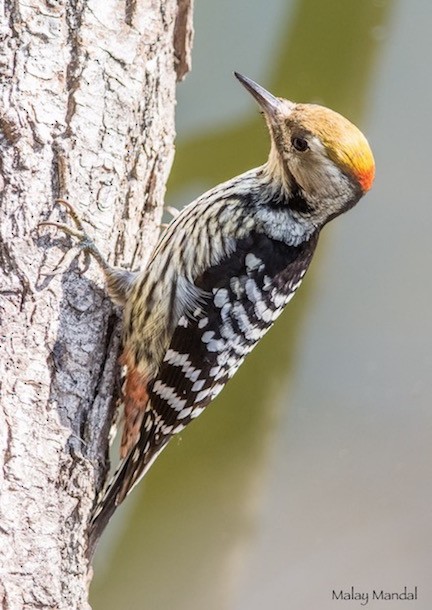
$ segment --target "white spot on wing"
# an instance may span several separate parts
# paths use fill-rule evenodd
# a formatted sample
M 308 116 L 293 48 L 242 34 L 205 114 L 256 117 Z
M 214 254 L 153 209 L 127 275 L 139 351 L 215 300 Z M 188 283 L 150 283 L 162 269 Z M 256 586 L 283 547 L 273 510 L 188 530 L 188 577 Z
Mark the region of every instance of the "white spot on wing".
M 232 304 L 229 302 L 228 302 L 221 308 L 220 315 L 223 322 L 225 322 L 229 319 L 231 310 L 232 308 Z
M 182 431 L 185 427 L 185 425 L 180 423 L 177 426 L 172 429 L 172 434 L 178 433 L 178 432 Z
M 295 283 L 291 283 L 289 284 L 289 288 L 293 291 L 295 291 L 300 285 L 302 280 L 300 279 Z
M 216 307 L 221 308 L 228 302 L 229 302 L 228 293 L 227 289 L 223 288 L 219 288 L 215 293 L 214 298 L 214 303 Z
M 268 309 L 263 301 L 258 301 L 255 305 L 255 312 L 258 318 L 262 319 L 265 322 L 271 322 L 272 317 L 272 313 L 270 309 Z
M 208 388 L 204 390 L 203 390 L 197 394 L 196 398 L 196 402 L 199 402 L 207 398 L 210 392 L 210 389 Z
M 177 394 L 175 389 L 168 386 L 159 380 L 157 380 L 153 387 L 153 391 L 166 401 L 168 405 L 174 409 L 174 410 L 179 411 L 184 407 L 186 403 L 186 399 L 181 399 Z
M 258 288 L 255 281 L 251 278 L 246 281 L 246 283 L 245 288 L 248 299 L 253 303 L 255 303 L 262 300 L 262 296 L 261 293 Z
M 230 342 L 234 340 L 239 336 L 234 332 L 234 330 L 230 322 L 227 321 L 221 326 L 220 331 L 221 336 L 229 342 Z
M 193 410 L 193 406 L 191 406 L 181 410 L 178 415 L 179 418 L 182 419 L 186 417 L 190 416 Z
M 201 369 L 196 369 L 192 367 L 191 367 L 185 372 L 185 376 L 189 379 L 194 382 L 198 379 L 201 373 Z
M 173 425 L 163 425 L 161 428 L 162 435 L 163 434 L 171 434 L 173 431 Z
M 200 408 L 196 407 L 195 407 L 191 414 L 190 418 L 194 419 L 197 417 L 204 411 L 205 407 Z
M 284 306 L 287 301 L 287 295 L 284 294 L 280 292 L 274 292 L 276 293 L 272 294 L 272 299 L 275 306 L 277 308 Z
M 185 354 L 181 354 L 174 350 L 170 349 L 168 349 L 165 355 L 164 361 L 175 366 L 180 366 L 184 365 L 187 361 L 188 357 L 189 356 Z
M 221 339 L 217 340 L 213 339 L 208 343 L 207 348 L 209 352 L 220 352 L 224 350 L 226 346 L 226 342 Z
M 202 318 L 201 318 L 198 323 L 198 328 L 201 329 L 205 327 L 208 323 L 208 318 L 206 317 Z
M 213 338 L 215 334 L 215 332 L 213 331 L 207 331 L 203 333 L 202 337 L 202 341 L 205 343 L 209 343 Z
M 230 287 L 232 291 L 237 298 L 240 298 L 243 292 L 242 287 L 240 281 L 238 277 L 232 277 L 230 280 Z
M 269 290 L 272 286 L 273 284 L 272 279 L 268 276 L 264 276 L 262 290 L 265 291 Z
M 216 397 L 224 387 L 225 385 L 224 383 L 220 383 L 214 385 L 211 391 L 212 398 Z
M 263 266 L 263 264 L 261 260 L 256 257 L 253 253 L 248 253 L 245 258 L 245 262 L 247 270 L 252 271 L 258 269 Z
M 144 426 L 145 431 L 148 432 L 149 432 L 152 427 L 153 423 L 153 420 L 150 414 L 148 414 L 145 421 Z
M 250 329 L 251 325 L 250 321 L 246 313 L 244 306 L 240 303 L 236 303 L 233 307 L 233 314 L 238 323 L 239 326 L 243 333 L 245 333 Z
M 197 369 L 194 367 L 192 365 L 188 354 L 180 354 L 174 350 L 168 349 L 165 355 L 164 361 L 174 366 L 180 367 L 186 378 L 187 378 L 194 382 L 197 380 L 201 372 L 201 369 Z
M 248 340 L 253 341 L 258 341 L 261 337 L 263 334 L 264 330 L 260 328 L 256 327 L 254 327 L 249 330 L 246 336 Z
M 294 291 L 293 293 L 289 294 L 285 301 L 284 305 L 288 304 L 294 296 Z
M 197 380 L 193 385 L 191 389 L 193 390 L 191 391 L 197 392 L 201 390 L 205 383 L 205 380 Z
M 224 368 L 220 368 L 218 372 L 214 377 L 215 381 L 223 377 L 227 372 L 228 371 Z
M 229 353 L 227 351 L 221 352 L 223 353 L 218 354 L 217 359 L 218 365 L 223 366 L 226 364 L 228 357 Z
M 282 308 L 277 308 L 279 309 L 275 309 L 272 314 L 272 321 L 275 321 L 280 314 L 282 310 Z

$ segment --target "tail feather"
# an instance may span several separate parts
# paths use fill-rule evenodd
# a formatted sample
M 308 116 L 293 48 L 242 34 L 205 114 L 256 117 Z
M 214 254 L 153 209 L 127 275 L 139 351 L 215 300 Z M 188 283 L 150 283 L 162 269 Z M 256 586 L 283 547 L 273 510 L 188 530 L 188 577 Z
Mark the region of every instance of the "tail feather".
M 93 556 L 95 550 L 98 542 L 105 528 L 108 524 L 116 509 L 136 485 L 148 471 L 155 460 L 167 444 L 170 437 L 165 437 L 159 440 L 158 444 L 153 443 L 147 436 L 145 438 L 141 437 L 135 447 L 120 464 L 108 485 L 102 499 L 96 504 L 89 527 L 89 544 L 88 549 L 89 559 Z
M 124 416 L 124 425 L 122 434 L 120 455 L 122 459 L 101 500 L 96 504 L 89 527 L 89 557 L 92 557 L 98 542 L 116 509 L 145 474 L 167 443 L 171 435 L 163 434 L 160 429 L 160 422 L 158 416 L 151 408 L 149 404 L 148 385 L 148 378 L 137 369 L 129 352 L 125 351 L 121 358 L 121 363 L 126 366 L 126 375 L 123 390 Z

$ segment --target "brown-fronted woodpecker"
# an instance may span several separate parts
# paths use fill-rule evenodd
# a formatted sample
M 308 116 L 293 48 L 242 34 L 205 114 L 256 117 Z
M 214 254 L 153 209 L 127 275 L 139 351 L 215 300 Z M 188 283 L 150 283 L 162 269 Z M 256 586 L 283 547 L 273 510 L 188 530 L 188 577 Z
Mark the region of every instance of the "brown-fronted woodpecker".
M 110 267 L 86 233 L 73 206 L 64 202 L 76 227 L 52 222 L 41 223 L 55 226 L 78 238 L 81 247 L 96 257 L 106 277 L 108 294 L 124 309 L 122 361 L 127 371 L 123 388 L 124 418 L 120 465 L 95 509 L 90 529 L 91 540 L 97 540 L 116 508 L 144 475 L 171 438 L 196 418 L 219 393 L 257 343 L 273 324 L 300 285 L 314 253 L 320 231 L 329 221 L 353 207 L 371 187 L 375 171 L 373 155 L 363 134 L 344 117 L 322 106 L 296 103 L 275 97 L 252 80 L 236 73 L 237 78 L 258 102 L 267 123 L 271 142 L 270 154 L 266 163 L 212 189 L 185 207 L 164 231 L 145 269 L 134 273 Z

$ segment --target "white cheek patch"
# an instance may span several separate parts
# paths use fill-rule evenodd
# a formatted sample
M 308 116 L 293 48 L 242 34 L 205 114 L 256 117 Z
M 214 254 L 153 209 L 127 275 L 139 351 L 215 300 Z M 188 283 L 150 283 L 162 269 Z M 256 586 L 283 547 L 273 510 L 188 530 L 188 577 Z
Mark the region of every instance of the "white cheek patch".
M 308 193 L 308 200 L 317 206 L 318 216 L 325 216 L 339 209 L 354 196 L 354 190 L 348 178 L 330 157 L 325 146 L 317 136 L 308 136 L 310 150 L 302 156 L 303 153 L 291 154 L 289 158 L 289 166 L 297 183 L 301 185 L 303 191 Z M 318 214 L 321 209 L 322 214 Z

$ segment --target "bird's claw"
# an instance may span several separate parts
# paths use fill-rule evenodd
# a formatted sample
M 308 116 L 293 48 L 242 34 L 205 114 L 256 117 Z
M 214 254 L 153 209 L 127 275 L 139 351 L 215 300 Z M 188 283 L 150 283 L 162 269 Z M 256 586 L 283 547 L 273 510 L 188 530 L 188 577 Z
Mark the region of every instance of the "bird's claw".
M 66 224 L 52 221 L 43 221 L 37 226 L 52 226 L 78 239 L 81 243 L 88 242 L 87 246 L 91 246 L 93 243 L 92 239 L 88 235 L 84 227 L 83 222 L 88 222 L 91 226 L 95 226 L 88 221 L 83 221 L 74 206 L 66 200 L 58 198 L 56 202 L 64 207 L 76 227 L 75 229 Z
M 61 198 L 56 199 L 56 203 L 62 205 L 66 210 L 73 221 L 76 227 L 81 231 L 85 232 L 82 221 L 75 207 L 68 201 Z
M 87 219 L 82 219 L 79 214 L 75 207 L 68 201 L 61 198 L 56 199 L 56 203 L 61 205 L 66 208 L 66 210 L 73 221 L 78 230 L 79 230 L 83 233 L 86 233 L 83 223 L 88 224 L 95 229 L 97 229 L 96 225 Z
M 37 227 L 46 226 L 50 226 L 60 230 L 78 240 L 77 249 L 93 255 L 95 259 L 99 262 L 103 269 L 108 268 L 108 265 L 96 246 L 93 240 L 88 234 L 83 226 L 83 222 L 88 222 L 91 226 L 95 226 L 91 222 L 81 220 L 80 216 L 74 206 L 66 200 L 62 199 L 57 199 L 56 202 L 65 208 L 75 226 L 76 227 L 70 226 L 66 224 L 53 221 L 44 221 L 39 223 Z
M 78 239 L 81 245 L 88 240 L 89 242 L 91 241 L 87 234 L 83 231 L 77 230 L 70 226 L 65 224 L 52 221 L 44 221 L 39 223 L 38 227 L 45 226 L 51 226 L 56 228 L 60 230 L 69 235 Z

